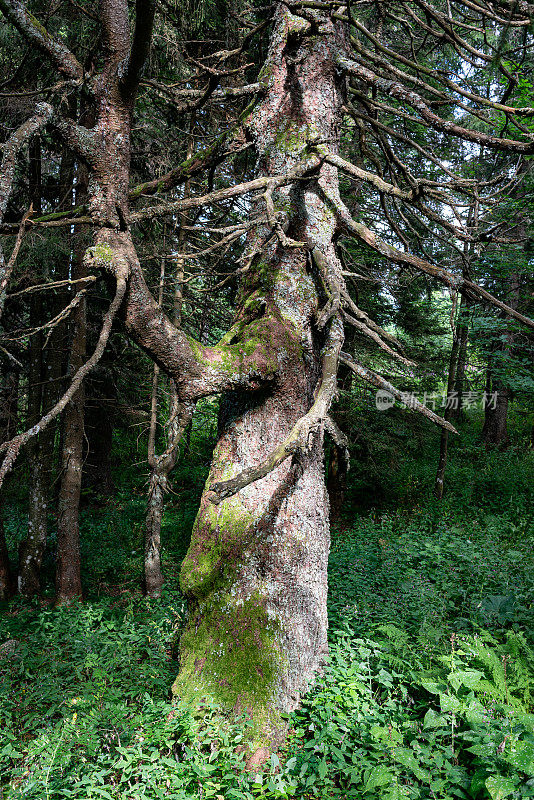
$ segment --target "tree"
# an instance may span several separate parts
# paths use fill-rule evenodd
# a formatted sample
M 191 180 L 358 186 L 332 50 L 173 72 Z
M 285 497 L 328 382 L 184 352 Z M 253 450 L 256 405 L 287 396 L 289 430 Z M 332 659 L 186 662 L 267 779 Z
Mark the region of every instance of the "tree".
M 340 361 L 361 379 L 398 397 L 402 394 L 376 371 L 342 350 L 346 323 L 405 368 L 413 366 L 394 337 L 357 305 L 348 289 L 338 250 L 340 237 L 352 237 L 383 260 L 497 308 L 529 327 L 533 322 L 471 280 L 435 263 L 463 242 L 500 238 L 491 219 L 472 237 L 462 217 L 461 199 L 474 194 L 489 202 L 501 175 L 489 181 L 467 180 L 446 163 L 454 141 L 459 159 L 475 144 L 518 157 L 534 152 L 534 138 L 526 123 L 534 110 L 507 104 L 519 86 L 506 61 L 528 51 L 532 7 L 527 3 L 402 3 L 360 2 L 351 7 L 319 0 L 277 3 L 270 10 L 243 8 L 227 38 L 240 38 L 235 48 L 211 53 L 209 43 L 193 56 L 184 44 L 183 89 L 148 78 L 146 84 L 187 114 L 219 102 L 227 111 L 222 135 L 170 171 L 131 189 L 132 120 L 155 19 L 155 3 L 136 1 L 134 34 L 130 38 L 127 0 L 102 0 L 94 26 L 101 36 L 101 48 L 85 66 L 60 35 L 48 33 L 19 0 L 0 0 L 0 10 L 31 47 L 40 51 L 60 75 L 60 90 L 43 91 L 53 102 L 40 110 L 49 131 L 88 166 L 88 204 L 54 220 L 47 216 L 3 226 L 6 234 L 32 227 L 92 225 L 94 242 L 83 258 L 88 273 L 103 273 L 113 293 L 94 352 L 78 370 L 58 404 L 31 428 L 0 446 L 4 457 L 0 479 L 8 473 L 20 449 L 64 410 L 104 351 L 115 317 L 120 314 L 129 335 L 174 382 L 178 403 L 186 409 L 203 397 L 221 394 L 220 434 L 180 578 L 190 605 L 189 623 L 181 638 L 181 662 L 173 692 L 195 704 L 207 693 L 226 706 L 252 715 L 254 745 L 276 746 L 283 736 L 282 713 L 295 708 L 325 658 L 327 646 L 326 573 L 329 544 L 328 503 L 324 477 L 323 446 L 325 432 L 341 447 L 345 439 L 330 415 Z M 197 228 L 204 229 L 213 204 L 248 197 L 238 225 L 214 225 L 219 237 L 207 248 L 211 253 L 240 237 L 246 242 L 239 266 L 219 271 L 220 285 L 238 279 L 232 324 L 216 345 L 205 345 L 172 321 L 151 294 L 139 258 L 134 227 L 194 209 L 203 209 Z M 340 174 L 364 183 L 378 200 L 381 237 L 351 213 L 340 192 Z M 224 170 L 213 187 L 215 166 L 252 146 L 257 158 L 252 179 L 224 184 Z M 61 90 L 91 94 L 95 110 L 94 126 L 87 127 L 61 107 Z M 500 102 L 481 94 L 465 65 L 495 70 L 494 87 L 504 89 Z M 247 84 L 246 51 L 261 52 L 259 35 L 271 21 L 269 48 L 260 72 Z M 181 197 L 175 188 L 201 175 L 204 193 Z M 340 156 L 347 137 L 358 143 L 362 167 Z M 453 426 L 416 400 L 412 408 L 449 431 Z M 163 2 L 165 26 L 181 28 L 169 4 Z M 172 200 L 149 205 L 151 195 L 174 191 Z M 428 64 L 438 43 L 443 43 L 438 70 Z M 235 112 L 231 104 L 252 97 L 253 102 Z M 493 118 L 503 122 L 503 135 L 495 136 Z M 421 131 L 432 139 L 430 148 L 421 144 Z M 504 137 L 507 127 L 517 130 L 516 138 Z

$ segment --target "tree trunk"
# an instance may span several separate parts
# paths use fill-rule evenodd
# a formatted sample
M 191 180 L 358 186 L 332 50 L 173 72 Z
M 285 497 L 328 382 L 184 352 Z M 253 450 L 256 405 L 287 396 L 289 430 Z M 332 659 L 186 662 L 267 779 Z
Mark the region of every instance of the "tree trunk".
M 93 380 L 89 381 L 85 391 L 86 399 L 84 411 L 86 450 L 83 461 L 82 487 L 84 491 L 88 490 L 93 494 L 102 497 L 111 497 L 115 490 L 112 472 L 113 421 L 108 404 L 103 398 L 97 395 L 100 382 L 96 383 L 93 376 Z M 110 399 L 109 386 L 106 399 Z
M 47 538 L 47 498 L 44 465 L 41 456 L 41 444 L 40 437 L 34 437 L 28 446 L 28 456 L 30 469 L 28 523 L 28 531 L 26 539 L 19 546 L 19 563 L 18 590 L 24 597 L 32 597 L 40 592 L 40 574 Z M 41 415 L 42 383 L 42 336 L 39 332 L 31 337 L 29 359 L 30 357 L 28 396 L 28 422 L 30 426 L 36 423 Z M 39 296 L 32 298 L 31 304 L 30 323 L 33 328 L 42 323 L 42 306 Z
M 43 436 L 38 436 L 31 441 L 28 450 L 28 456 L 30 469 L 28 520 L 28 531 L 26 539 L 19 545 L 19 564 L 18 589 L 23 596 L 32 597 L 40 592 L 40 572 L 47 539 L 47 516 L 46 465 L 42 457 Z M 31 336 L 29 350 L 28 401 L 27 418 L 29 425 L 33 425 L 40 419 L 42 407 L 44 374 L 43 351 L 43 336 L 40 332 Z M 30 194 L 33 206 L 37 214 L 42 213 L 41 198 L 41 155 L 39 138 L 35 138 L 29 148 L 30 161 L 29 174 Z M 35 329 L 43 323 L 43 300 L 38 296 L 32 298 L 30 305 L 30 326 Z
M 6 364 L 0 377 L 0 442 L 8 441 L 15 434 L 17 413 L 19 378 L 18 372 L 13 369 L 11 364 Z M 0 496 L 0 601 L 5 601 L 9 599 L 14 589 L 13 578 L 5 536 L 2 515 L 2 499 Z
M 56 604 L 68 603 L 82 596 L 81 576 L 80 571 L 79 511 L 82 477 L 84 433 L 84 417 L 85 387 L 83 382 L 66 407 L 63 420 L 62 474 L 58 502 L 58 527 L 56 565 Z M 86 352 L 86 305 L 84 297 L 74 310 L 72 317 L 72 337 L 69 361 L 69 372 L 72 376 L 84 364 Z M 82 228 L 73 235 L 73 255 L 72 278 L 76 280 L 86 277 L 87 272 L 84 260 L 84 231 Z M 76 194 L 77 203 L 84 202 L 87 196 L 87 169 L 79 164 Z
M 485 418 L 482 433 L 482 437 L 486 447 L 496 447 L 503 449 L 507 447 L 509 443 L 509 438 L 507 426 L 509 401 L 511 395 L 510 390 L 499 381 L 494 378 L 491 382 L 491 392 L 487 393 L 485 408 Z M 495 396 L 495 402 L 491 398 Z
M 11 596 L 13 589 L 13 583 L 11 570 L 3 523 L 2 515 L 1 498 L 0 500 L 0 601 L 7 601 Z
M 347 479 L 349 466 L 346 447 L 331 439 L 329 457 L 327 479 L 327 488 L 329 500 L 331 522 L 337 521 L 341 514 L 345 500 L 347 485 Z M 342 427 L 342 419 L 348 411 L 348 400 L 351 388 L 353 372 L 343 363 L 338 368 L 338 387 L 342 390 L 331 416 Z M 351 326 L 346 333 L 344 351 L 352 355 L 356 343 L 355 330 Z
M 159 367 L 156 363 L 154 367 L 151 406 L 151 416 L 148 449 L 148 459 L 151 470 L 149 485 L 145 537 L 144 571 L 145 575 L 145 592 L 152 597 L 160 596 L 163 583 L 163 576 L 161 562 L 161 529 L 164 506 L 164 496 L 168 486 L 168 478 L 178 459 L 180 441 L 184 431 L 192 417 L 192 408 L 181 407 L 177 394 L 175 382 L 171 379 L 169 389 L 169 416 L 166 439 L 166 452 L 159 456 L 155 453 L 157 422 Z M 181 327 L 183 296 L 184 259 L 180 257 L 176 261 L 175 287 L 173 302 L 173 322 L 175 326 Z M 184 226 L 187 222 L 187 215 L 183 214 L 180 217 L 180 228 L 177 245 L 180 252 L 186 240 Z M 165 259 L 162 259 L 161 266 L 158 304 L 162 306 L 165 274 Z M 193 153 L 192 120 L 186 156 L 191 159 Z M 187 181 L 184 188 L 184 196 L 189 196 L 190 182 Z
M 148 492 L 146 521 L 145 526 L 144 571 L 145 593 L 151 597 L 159 597 L 163 584 L 163 576 L 161 564 L 161 528 L 164 504 L 164 495 L 167 489 L 167 475 L 166 466 L 156 454 L 156 442 L 158 419 L 158 390 L 160 374 L 160 367 L 154 363 L 150 413 L 150 424 L 148 444 L 148 462 L 151 469 Z M 162 307 L 165 275 L 165 259 L 161 258 L 161 263 L 159 287 L 158 305 Z M 163 244 L 165 248 L 165 229 L 164 228 Z
M 330 510 L 330 520 L 333 522 L 338 520 L 341 514 L 343 507 L 347 485 L 347 478 L 346 461 L 343 457 L 342 449 L 333 441 L 330 448 L 330 454 L 328 468 L 328 473 L 327 486 Z
M 459 323 L 457 327 L 458 347 L 458 356 L 457 361 L 455 383 L 454 387 L 458 401 L 457 408 L 452 410 L 451 418 L 459 422 L 465 418 L 465 412 L 463 408 L 463 395 L 466 389 L 466 370 L 467 362 L 468 336 L 469 330 L 466 316 L 469 303 L 463 294 L 460 300 L 460 314 Z
M 195 704 L 204 694 L 237 711 L 248 712 L 254 721 L 252 747 L 277 744 L 283 735 L 280 713 L 294 709 L 323 663 L 327 650 L 327 565 L 329 546 L 328 501 L 324 477 L 322 430 L 311 438 L 307 452 L 281 463 L 271 473 L 215 506 L 208 490 L 204 492 L 193 531 L 191 544 L 181 570 L 181 585 L 190 603 L 189 623 L 181 639 L 181 668 L 172 691 Z M 278 358 L 276 383 L 260 397 L 234 391 L 223 399 L 223 430 L 215 449 L 208 484 L 230 478 L 265 459 L 310 408 L 319 377 L 321 337 L 312 323 L 319 301 L 305 248 L 290 246 L 281 231 L 254 257 L 272 229 L 261 227 L 249 243 L 253 268 L 242 285 L 238 321 L 252 312 L 275 323 L 269 349 Z M 341 96 L 331 51 L 336 35 L 332 22 L 321 17 L 322 37 L 302 37 L 310 24 L 278 6 L 268 58 L 262 74 L 267 95 L 248 121 L 259 153 L 259 168 L 267 175 L 286 170 L 302 158 L 308 139 L 315 138 L 337 147 Z M 325 186 L 337 195 L 337 170 L 324 163 L 318 181 L 281 190 L 274 196 L 276 214 L 287 215 L 287 235 L 316 249 L 336 268 L 341 269 L 334 251 L 335 220 L 318 187 Z
M 509 401 L 511 397 L 511 390 L 500 378 L 491 377 L 491 395 L 496 398 L 494 403 L 489 391 L 486 392 L 485 413 L 485 418 L 482 433 L 482 437 L 486 448 L 495 447 L 505 449 L 510 442 L 507 426 Z M 514 273 L 510 275 L 508 304 L 516 310 L 519 304 L 520 282 L 518 274 Z M 512 353 L 515 335 L 509 330 L 502 346 L 502 350 L 504 359 Z
M 454 410 L 453 405 L 454 390 L 459 349 L 460 343 L 458 335 L 458 330 L 453 331 L 453 339 L 450 356 L 448 373 L 446 405 L 443 416 L 444 420 L 449 420 Z M 449 431 L 442 427 L 440 439 L 440 452 L 434 490 L 434 494 L 438 501 L 442 499 L 444 491 L 444 480 L 448 457 L 448 449 Z

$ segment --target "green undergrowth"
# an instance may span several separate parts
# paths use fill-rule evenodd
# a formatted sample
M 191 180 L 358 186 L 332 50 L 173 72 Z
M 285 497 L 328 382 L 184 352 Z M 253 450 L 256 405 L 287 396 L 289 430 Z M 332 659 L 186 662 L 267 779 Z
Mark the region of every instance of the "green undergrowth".
M 0 795 L 6 800 L 60 800 L 67 798 L 214 800 L 288 797 L 361 800 L 452 800 L 516 800 L 534 796 L 534 558 L 534 452 L 511 448 L 506 454 L 486 454 L 468 440 L 453 451 L 446 498 L 440 507 L 430 498 L 427 457 L 407 459 L 400 470 L 390 471 L 391 493 L 380 509 L 349 510 L 334 531 L 330 561 L 330 660 L 298 711 L 288 717 L 288 744 L 255 776 L 246 771 L 242 744 L 251 738 L 247 719 L 222 723 L 218 710 L 206 701 L 196 715 L 179 704 L 171 705 L 171 686 L 178 672 L 177 643 L 186 621 L 186 606 L 176 587 L 196 502 L 186 465 L 175 476 L 175 494 L 169 497 L 164 531 L 167 587 L 159 600 L 144 599 L 140 592 L 140 537 L 144 505 L 141 489 L 134 491 L 126 478 L 113 502 L 84 512 L 83 533 L 86 603 L 55 609 L 45 600 L 29 606 L 16 599 L 0 614 Z M 20 524 L 14 511 L 7 521 L 12 536 Z M 204 466 L 194 465 L 201 488 Z
M 300 710 L 289 718 L 290 734 L 285 753 L 272 756 L 267 768 L 255 779 L 245 772 L 239 745 L 246 735 L 246 721 L 221 731 L 214 708 L 202 708 L 202 720 L 179 706 L 171 707 L 169 689 L 177 672 L 176 641 L 186 615 L 181 597 L 167 590 L 160 600 L 103 598 L 57 610 L 13 604 L 0 621 L 1 641 L 15 640 L 13 653 L 0 659 L 3 792 L 5 798 L 209 798 L 299 797 L 398 798 L 518 798 L 534 796 L 533 622 L 532 521 L 524 508 L 520 525 L 514 505 L 496 513 L 474 514 L 449 506 L 439 517 L 429 505 L 393 514 L 371 514 L 335 532 L 330 565 L 330 661 Z

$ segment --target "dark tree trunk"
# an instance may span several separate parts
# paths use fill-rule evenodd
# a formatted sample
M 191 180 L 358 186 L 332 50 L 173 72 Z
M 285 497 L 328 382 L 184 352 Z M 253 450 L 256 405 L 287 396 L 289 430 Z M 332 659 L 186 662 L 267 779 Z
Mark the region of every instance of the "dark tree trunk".
M 509 443 L 509 437 L 507 425 L 508 419 L 508 410 L 511 391 L 500 382 L 494 378 L 491 382 L 491 388 L 486 397 L 485 414 L 482 436 L 484 442 L 487 448 L 492 447 L 496 447 L 503 449 L 507 447 Z
M 330 508 L 330 520 L 333 522 L 338 520 L 341 514 L 343 507 L 347 485 L 347 480 L 346 461 L 342 449 L 333 441 L 330 448 L 328 468 L 327 488 Z
M 0 442 L 8 441 L 14 434 L 16 430 L 18 399 L 19 375 L 12 364 L 4 364 L 3 373 L 0 377 Z M 0 601 L 5 601 L 9 599 L 14 590 L 14 585 L 2 517 L 2 500 L 0 496 Z
M 500 379 L 491 376 L 491 392 L 486 389 L 485 418 L 482 433 L 482 437 L 486 448 L 494 447 L 505 449 L 510 441 L 507 427 L 509 402 L 512 394 L 510 388 Z M 508 302 L 511 308 L 517 309 L 519 304 L 520 286 L 519 276 L 515 273 L 510 276 L 508 290 L 509 297 Z M 509 329 L 502 346 L 504 360 L 512 353 L 515 335 Z M 488 367 L 489 379 L 492 373 Z
M 18 589 L 23 596 L 32 597 L 40 592 L 40 574 L 47 538 L 47 511 L 46 468 L 42 456 L 43 437 L 39 436 L 32 439 L 28 448 L 28 457 L 30 469 L 28 518 L 28 531 L 26 539 L 19 545 L 19 564 Z M 44 374 L 43 353 L 43 336 L 40 332 L 30 337 L 29 360 L 27 425 L 34 425 L 40 419 L 42 407 Z M 29 148 L 30 162 L 29 174 L 30 194 L 33 206 L 37 213 L 41 213 L 41 156 L 39 139 L 34 139 Z M 43 323 L 43 305 L 40 296 L 32 297 L 30 305 L 30 326 L 35 329 Z
M 81 492 L 83 456 L 85 387 L 83 382 L 66 407 L 63 420 L 62 474 L 58 502 L 58 529 L 56 563 L 56 604 L 63 604 L 82 597 L 80 561 L 79 509 Z M 72 314 L 72 336 L 69 360 L 69 372 L 72 376 L 84 364 L 86 353 L 86 305 L 84 297 Z M 73 235 L 73 259 L 72 276 L 74 280 L 86 277 L 87 272 L 84 260 L 84 231 L 82 228 Z M 87 196 L 87 170 L 80 164 L 78 171 L 76 199 L 78 203 L 84 202 Z
M 11 597 L 13 590 L 13 580 L 6 541 L 3 523 L 1 498 L 0 501 L 0 601 L 7 601 Z
M 469 303 L 463 294 L 460 300 L 460 316 L 459 323 L 457 327 L 458 347 L 458 352 L 454 390 L 458 399 L 458 404 L 456 408 L 452 410 L 451 418 L 459 422 L 465 418 L 465 412 L 463 408 L 463 396 L 467 386 L 466 376 L 469 330 L 466 316 Z
M 454 392 L 459 346 L 460 345 L 457 328 L 453 333 L 453 339 L 450 356 L 448 373 L 446 405 L 443 416 L 444 420 L 449 420 L 453 414 L 454 408 Z M 442 499 L 444 491 L 444 480 L 448 457 L 448 451 L 449 431 L 442 427 L 440 439 L 440 452 L 434 490 L 434 494 L 438 500 Z
M 31 440 L 28 449 L 28 456 L 30 471 L 29 490 L 28 531 L 26 539 L 19 546 L 19 564 L 18 587 L 20 593 L 26 597 L 32 597 L 40 592 L 40 574 L 47 538 L 47 497 L 44 465 L 42 460 L 40 436 Z M 42 336 L 39 332 L 31 337 L 29 357 L 30 361 L 28 393 L 28 426 L 34 425 L 41 417 L 42 386 Z M 33 298 L 31 304 L 30 323 L 33 328 L 42 323 L 42 306 L 39 296 Z
M 115 490 L 112 472 L 113 420 L 113 413 L 107 400 L 111 399 L 109 390 L 105 399 L 97 393 L 100 386 L 100 381 L 95 383 L 94 378 L 86 387 L 86 400 L 84 412 L 85 420 L 85 442 L 86 450 L 83 461 L 82 489 L 89 491 L 93 494 L 104 498 L 112 496 Z

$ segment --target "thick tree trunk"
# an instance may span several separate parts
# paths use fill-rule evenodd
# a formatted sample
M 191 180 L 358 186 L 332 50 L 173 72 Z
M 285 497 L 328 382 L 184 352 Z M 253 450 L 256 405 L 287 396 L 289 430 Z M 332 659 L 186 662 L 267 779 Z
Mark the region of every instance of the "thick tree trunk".
M 175 694 L 196 703 L 201 695 L 210 695 L 224 706 L 250 714 L 254 722 L 252 747 L 277 744 L 284 732 L 279 713 L 294 709 L 322 664 L 327 650 L 327 565 L 329 546 L 328 501 L 324 477 L 322 430 L 311 439 L 307 452 L 281 463 L 275 470 L 218 505 L 212 504 L 209 490 L 205 491 L 193 530 L 191 545 L 181 570 L 181 585 L 190 602 L 190 619 L 181 641 L 181 668 L 173 688 Z M 263 247 L 242 287 L 238 321 L 253 310 L 261 317 L 272 317 L 276 332 L 268 345 L 278 361 L 275 386 L 259 396 L 237 392 L 225 396 L 223 403 L 223 429 L 214 453 L 208 484 L 231 478 L 248 467 L 260 464 L 287 435 L 311 406 L 320 373 L 321 339 L 312 322 L 319 302 L 306 249 L 288 245 L 281 234 Z M 331 49 L 337 36 L 331 21 L 317 17 L 324 35 L 306 37 L 310 24 L 278 6 L 267 63 L 262 72 L 267 94 L 249 121 L 264 174 L 277 174 L 304 158 L 309 139 L 328 141 L 333 150 L 337 146 L 341 98 Z M 339 266 L 333 246 L 335 219 L 321 197 L 320 185 L 337 194 L 337 171 L 328 165 L 322 165 L 319 180 L 282 190 L 274 198 L 275 212 L 287 216 L 287 235 L 318 249 L 329 263 Z M 270 228 L 257 231 L 249 247 L 253 254 L 269 238 Z

